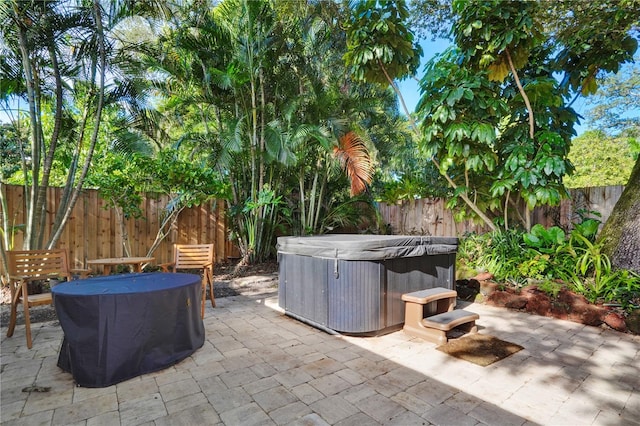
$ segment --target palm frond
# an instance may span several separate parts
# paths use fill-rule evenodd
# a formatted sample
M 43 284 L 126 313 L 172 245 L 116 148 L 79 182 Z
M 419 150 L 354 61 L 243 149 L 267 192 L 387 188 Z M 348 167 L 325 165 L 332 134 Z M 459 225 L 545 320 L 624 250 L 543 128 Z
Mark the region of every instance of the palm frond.
M 351 182 L 351 196 L 357 195 L 365 191 L 367 187 L 371 182 L 373 174 L 373 164 L 370 157 L 369 152 L 363 140 L 355 133 L 355 132 L 351 131 L 339 138 L 339 144 L 334 149 L 334 156 L 340 161 L 348 176 Z
M 114 137 L 109 146 L 110 150 L 125 156 L 136 154 L 148 157 L 153 156 L 154 150 L 150 143 L 146 140 L 144 136 L 139 133 L 125 129 L 121 129 L 113 133 Z

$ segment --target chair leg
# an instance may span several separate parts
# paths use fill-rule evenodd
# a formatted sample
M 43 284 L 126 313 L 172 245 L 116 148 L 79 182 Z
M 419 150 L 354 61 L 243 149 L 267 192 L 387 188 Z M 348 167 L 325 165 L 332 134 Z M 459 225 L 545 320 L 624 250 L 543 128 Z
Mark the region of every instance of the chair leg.
M 214 286 L 213 275 L 211 271 L 207 271 L 207 277 L 209 288 L 210 296 L 212 307 L 216 307 L 215 297 L 214 292 Z
M 7 337 L 12 337 L 15 327 L 17 319 L 17 305 L 19 302 L 21 294 L 21 287 L 16 288 L 16 284 L 11 282 L 11 305 L 10 318 L 7 333 Z
M 29 306 L 27 294 L 26 283 L 23 286 L 23 298 L 22 302 L 24 309 L 25 329 L 28 349 L 32 349 L 32 337 L 30 325 L 30 321 Z

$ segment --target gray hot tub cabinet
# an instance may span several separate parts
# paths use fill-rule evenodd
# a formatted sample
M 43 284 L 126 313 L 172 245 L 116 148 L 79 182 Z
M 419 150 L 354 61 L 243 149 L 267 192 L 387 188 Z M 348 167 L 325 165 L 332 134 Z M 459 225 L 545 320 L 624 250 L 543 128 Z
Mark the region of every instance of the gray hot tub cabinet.
M 289 315 L 329 332 L 370 335 L 380 334 L 400 328 L 404 321 L 404 303 L 401 298 L 402 294 L 435 287 L 455 289 L 455 261 L 458 239 L 453 237 L 356 235 L 326 235 L 307 237 L 278 237 L 279 279 L 279 305 Z

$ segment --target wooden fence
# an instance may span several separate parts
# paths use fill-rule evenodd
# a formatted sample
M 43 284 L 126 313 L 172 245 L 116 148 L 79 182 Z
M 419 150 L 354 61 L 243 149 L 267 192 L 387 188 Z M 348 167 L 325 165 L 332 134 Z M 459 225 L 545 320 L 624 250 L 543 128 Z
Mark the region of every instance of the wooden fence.
M 483 233 L 487 231 L 488 227 L 468 221 L 460 223 L 456 223 L 450 210 L 445 209 L 446 200 L 437 199 L 421 199 L 406 201 L 391 205 L 380 203 L 379 210 L 386 223 L 390 225 L 393 234 L 427 235 L 440 236 L 459 236 L 469 232 Z M 578 189 L 573 189 L 569 191 L 571 197 L 562 201 L 558 207 L 541 207 L 534 210 L 532 219 L 532 223 L 539 223 L 547 227 L 556 225 L 566 229 L 571 229 L 573 223 L 579 220 L 579 211 L 595 211 L 601 214 L 599 218 L 604 224 L 622 193 L 624 186 L 609 186 Z
M 84 190 L 77 203 L 56 247 L 65 248 L 69 251 L 72 267 L 85 267 L 85 260 L 124 256 L 123 237 L 114 209 L 105 209 L 106 202 L 100 198 L 96 190 Z M 228 241 L 228 233 L 223 202 L 215 202 L 183 210 L 167 236 L 152 255 L 157 263 L 170 262 L 172 258 L 172 247 L 173 243 L 184 244 L 215 243 L 217 262 L 239 255 L 236 247 Z M 168 201 L 168 196 L 157 196 L 147 195 L 141 204 L 142 218 L 128 221 L 127 226 L 132 256 L 145 256 L 154 242 L 164 208 Z M 23 187 L 3 184 L 8 204 L 6 213 L 11 224 L 25 224 L 25 195 Z M 45 241 L 49 236 L 62 193 L 62 188 L 49 188 L 47 197 Z M 19 231 L 14 233 L 14 248 L 19 249 L 23 247 L 23 233 Z
M 124 256 L 123 237 L 113 209 L 105 209 L 105 201 L 99 198 L 97 190 L 84 190 L 56 247 L 68 249 L 73 267 L 85 267 L 85 261 L 91 259 Z M 216 262 L 239 256 L 238 250 L 228 239 L 228 233 L 223 202 L 215 202 L 182 211 L 175 226 L 153 254 L 157 263 L 170 262 L 172 254 L 172 244 L 177 243 L 195 244 L 200 243 L 214 243 L 216 247 Z M 471 222 L 455 223 L 451 212 L 445 208 L 445 201 L 441 199 L 419 199 L 391 205 L 380 203 L 379 210 L 386 223 L 390 225 L 393 234 L 429 235 L 438 236 L 460 236 L 467 232 L 485 232 L 488 228 Z M 563 201 L 559 206 L 539 208 L 534 211 L 533 222 L 547 226 L 559 225 L 568 230 L 578 218 L 578 210 L 596 211 L 601 214 L 600 220 L 605 223 L 623 190 L 623 185 L 570 190 L 571 198 Z M 146 255 L 156 236 L 163 209 L 167 205 L 168 197 L 148 195 L 142 203 L 143 218 L 128 221 L 127 229 L 133 257 Z M 25 205 L 24 192 L 21 186 L 3 185 L 8 203 L 8 216 L 11 224 L 24 224 Z M 62 192 L 61 188 L 49 188 L 45 240 L 49 234 Z M 23 232 L 15 232 L 14 237 L 14 248 L 23 248 Z M 3 269 L 0 263 L 0 274 Z
M 383 219 L 394 235 L 417 235 L 450 236 L 462 235 L 468 232 L 486 233 L 487 227 L 468 221 L 458 223 L 454 221 L 452 212 L 445 207 L 446 200 L 441 198 L 426 198 L 424 199 L 406 200 L 393 204 L 379 203 L 378 208 Z

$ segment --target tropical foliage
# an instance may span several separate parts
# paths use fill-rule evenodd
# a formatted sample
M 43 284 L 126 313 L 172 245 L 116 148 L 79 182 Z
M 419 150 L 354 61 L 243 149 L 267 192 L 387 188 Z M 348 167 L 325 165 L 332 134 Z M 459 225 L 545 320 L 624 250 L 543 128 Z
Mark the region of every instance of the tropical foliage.
M 170 199 L 164 209 L 154 242 L 147 250 L 146 256 L 151 256 L 157 247 L 168 234 L 183 209 L 193 207 L 212 200 L 226 198 L 228 189 L 211 169 L 195 162 L 181 159 L 174 150 L 165 150 L 152 157 L 142 155 L 135 153 L 126 158 L 110 152 L 105 154 L 87 181 L 87 185 L 97 187 L 102 198 L 106 200 L 105 207 L 114 209 L 121 231 L 124 255 L 132 256 L 126 222 L 129 218 L 140 218 L 142 213 L 140 206 L 142 200 L 141 193 L 154 194 L 170 194 Z
M 157 190 L 174 195 L 176 202 L 166 206 L 167 219 L 188 204 L 184 195 L 198 192 L 197 203 L 222 195 L 228 204 L 233 234 L 246 261 L 260 261 L 274 253 L 274 236 L 279 232 L 302 234 L 326 232 L 339 226 L 354 227 L 371 213 L 368 223 L 375 225 L 370 189 L 379 153 L 389 153 L 405 127 L 390 90 L 353 80 L 342 59 L 347 42 L 340 28 L 347 18 L 349 9 L 334 3 L 280 2 L 237 0 L 166 3 L 155 9 L 155 2 L 79 1 L 38 2 L 36 8 L 14 0 L 2 4 L 2 91 L 2 99 L 8 108 L 31 106 L 30 114 L 17 113 L 3 132 L 3 181 L 25 184 L 31 199 L 26 248 L 55 245 L 56 237 L 43 242 L 39 217 L 48 185 L 63 183 L 68 189 L 61 207 L 58 230 L 62 229 L 74 202 L 74 195 L 84 186 L 97 186 L 123 220 L 137 215 L 137 200 L 142 190 Z M 4 159 L 22 158 L 23 168 L 7 163 Z M 29 76 L 32 69 L 43 74 L 34 78 Z M 7 216 L 3 216 L 3 228 L 8 229 Z
M 599 90 L 587 100 L 590 107 L 587 116 L 590 126 L 597 128 L 610 135 L 622 134 L 636 139 L 640 138 L 640 64 L 636 56 L 636 62 L 631 64 L 625 64 L 618 73 L 602 75 L 599 79 Z
M 620 64 L 632 60 L 638 41 L 628 34 L 637 21 L 637 6 L 634 2 L 606 3 L 598 7 L 557 5 L 541 2 L 459 1 L 453 2 L 454 19 L 452 32 L 457 47 L 428 63 L 421 85 L 424 95 L 418 107 L 422 122 L 426 154 L 439 159 L 441 173 L 454 183 L 455 192 L 465 203 L 465 210 L 478 216 L 494 229 L 499 225 L 508 229 L 510 220 L 514 219 L 530 230 L 530 212 L 537 204 L 557 204 L 566 193 L 562 178 L 573 170 L 568 155 L 578 116 L 571 107 L 572 98 L 596 92 L 598 70 L 616 72 Z M 584 28 L 586 23 L 601 22 L 605 17 L 618 25 Z M 592 40 L 603 40 L 596 50 Z M 450 205 L 457 205 L 454 198 Z
M 379 233 L 373 199 L 394 200 L 427 195 L 448 196 L 461 217 L 480 218 L 493 228 L 511 228 L 515 221 L 530 229 L 529 213 L 535 205 L 556 203 L 565 194 L 563 177 L 573 169 L 567 155 L 578 118 L 571 107 L 572 99 L 618 84 L 602 80 L 602 72 L 615 72 L 631 59 L 638 45 L 633 30 L 638 24 L 638 0 L 606 1 L 597 3 L 465 1 L 417 0 L 408 7 L 405 1 L 368 0 L 345 2 L 242 0 L 192 0 L 177 2 L 102 0 L 53 0 L 44 2 L 9 0 L 0 2 L 0 100 L 11 123 L 0 128 L 2 182 L 24 184 L 27 195 L 27 222 L 16 228 L 3 213 L 1 229 L 24 229 L 25 248 L 54 247 L 83 186 L 97 186 L 123 220 L 137 215 L 139 192 L 149 190 L 173 194 L 165 213 L 169 224 L 183 206 L 223 197 L 229 208 L 232 233 L 246 262 L 262 261 L 274 253 L 275 236 L 282 232 L 305 235 L 364 225 Z M 408 111 L 396 81 L 415 76 L 422 52 L 412 28 L 438 35 L 450 28 L 455 47 L 427 65 L 421 84 L 423 94 L 416 115 Z M 43 222 L 47 186 L 62 185 L 65 190 L 51 235 L 45 242 Z M 7 206 L 0 189 L 0 204 Z
M 195 4 L 181 12 L 181 26 L 167 29 L 160 37 L 161 55 L 150 55 L 149 61 L 161 58 L 152 65 L 168 98 L 162 107 L 176 124 L 189 129 L 178 136 L 181 147 L 206 156 L 208 161 L 230 184 L 231 192 L 228 200 L 232 221 L 233 231 L 246 261 L 260 261 L 273 254 L 275 234 L 285 229 L 300 234 L 326 232 L 324 218 L 333 216 L 336 209 L 353 195 L 363 192 L 371 182 L 375 150 L 364 123 L 381 114 L 380 108 L 387 97 L 382 90 L 356 83 L 347 77 L 341 57 L 345 42 L 337 30 L 343 11 L 335 5 L 298 2 L 275 4 L 265 1 L 228 0 L 214 6 Z M 388 133 L 384 128 L 371 135 Z M 304 59 L 317 54 L 317 61 Z
M 546 229 L 540 225 L 533 226 L 530 233 L 512 230 L 501 230 L 481 235 L 469 235 L 463 241 L 460 247 L 458 261 L 461 268 L 467 271 L 487 271 L 493 274 L 498 282 L 509 283 L 517 287 L 533 284 L 556 291 L 563 286 L 584 296 L 592 302 L 604 302 L 620 304 L 625 308 L 634 309 L 640 300 L 640 275 L 631 271 L 612 268 L 611 262 L 608 256 L 602 252 L 602 244 L 595 241 L 600 221 L 592 219 L 586 219 L 576 225 L 568 236 L 561 228 L 553 227 Z
M 131 78 L 127 68 L 130 63 L 126 40 L 121 38 L 120 26 L 135 14 L 154 11 L 146 1 L 136 2 L 135 6 L 117 2 L 103 3 L 99 1 L 61 1 L 29 2 L 9 0 L 0 3 L 0 50 L 0 95 L 14 131 L 10 144 L 20 152 L 20 167 L 18 179 L 24 185 L 27 199 L 24 248 L 53 247 L 59 238 L 88 175 L 98 149 L 104 143 L 103 121 L 110 116 L 131 125 L 132 114 L 144 99 L 144 93 L 139 91 L 135 80 Z M 44 239 L 44 215 L 47 202 L 47 187 L 55 184 L 65 187 L 52 230 L 47 240 Z M 5 229 L 8 225 L 6 214 L 2 224 Z
M 581 188 L 614 185 L 626 185 L 640 150 L 635 138 L 622 135 L 616 136 L 609 136 L 601 131 L 588 131 L 573 139 L 569 155 L 569 159 L 575 168 L 574 174 L 564 179 L 565 185 L 569 188 Z

